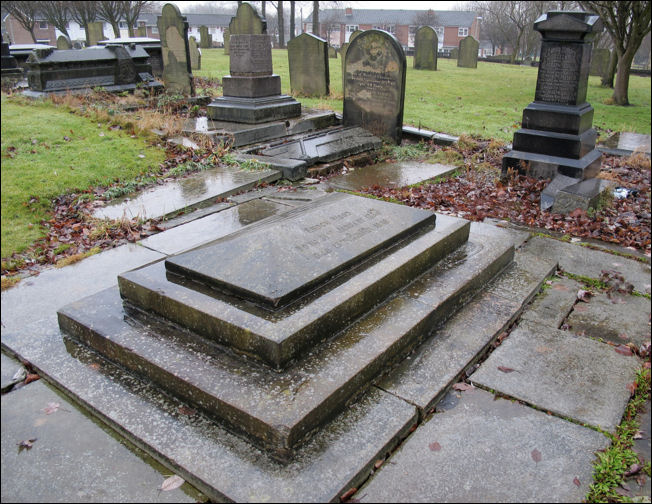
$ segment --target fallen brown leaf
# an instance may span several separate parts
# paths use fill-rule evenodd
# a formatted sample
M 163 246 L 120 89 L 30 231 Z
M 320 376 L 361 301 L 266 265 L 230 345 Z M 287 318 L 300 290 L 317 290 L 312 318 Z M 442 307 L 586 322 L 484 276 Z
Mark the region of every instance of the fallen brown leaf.
M 441 446 L 438 442 L 434 442 L 429 444 L 429 449 L 432 451 L 439 451 L 441 450 Z
M 178 488 L 184 484 L 185 480 L 178 475 L 174 475 L 166 479 L 165 479 L 160 488 L 160 490 L 165 491 L 170 491 Z
M 535 462 L 536 463 L 540 462 L 542 459 L 542 454 L 535 448 L 536 449 L 532 450 L 531 455 L 532 458 Z
M 498 366 L 497 369 L 502 372 L 506 373 L 510 373 L 516 371 L 515 369 L 510 368 L 502 366 Z

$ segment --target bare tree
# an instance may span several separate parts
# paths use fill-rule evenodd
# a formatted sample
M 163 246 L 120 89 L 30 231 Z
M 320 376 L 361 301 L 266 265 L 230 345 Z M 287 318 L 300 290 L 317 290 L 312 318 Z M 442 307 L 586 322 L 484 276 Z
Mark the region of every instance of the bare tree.
M 68 23 L 70 19 L 70 1 L 43 1 L 33 2 L 38 4 L 37 10 L 43 15 L 47 22 L 51 24 L 64 35 L 68 37 Z
M 122 14 L 123 3 L 128 3 L 128 2 L 106 0 L 97 2 L 97 12 L 98 18 L 102 19 L 111 24 L 115 38 L 120 38 L 120 31 L 119 24 Z
M 122 11 L 122 15 L 124 19 L 128 26 L 129 37 L 135 37 L 134 28 L 139 17 L 141 12 L 148 7 L 151 1 L 147 1 L 137 0 L 139 1 L 131 0 L 133 1 L 128 1 L 120 2 L 123 4 Z
M 628 89 L 631 65 L 635 55 L 643 40 L 651 28 L 651 14 L 652 6 L 650 1 L 579 1 L 580 5 L 585 9 L 597 13 L 601 18 L 614 43 L 618 59 L 616 80 L 612 97 L 614 102 L 618 105 L 629 105 Z
M 38 6 L 38 2 L 26 1 L 8 1 L 6 2 L 2 2 L 2 7 L 17 20 L 19 24 L 29 32 L 34 43 L 36 43 L 36 38 L 34 32 L 36 22 L 36 18 Z
M 438 17 L 434 10 L 430 9 L 426 11 L 421 11 L 416 14 L 413 19 L 413 24 L 420 26 L 429 26 L 434 27 L 438 25 Z
M 279 34 L 279 47 L 283 48 L 285 45 L 284 10 L 283 0 L 278 0 L 277 5 L 277 18 Z
M 319 11 L 319 0 L 313 1 L 312 25 L 312 33 L 319 37 L 320 35 Z
M 90 44 L 88 24 L 95 21 L 97 18 L 97 2 L 93 1 L 72 1 L 70 13 L 73 20 L 75 20 L 79 25 L 85 29 L 86 39 L 87 46 Z
M 296 19 L 295 0 L 290 0 L 290 32 L 289 37 L 291 41 L 296 36 L 295 34 L 296 30 L 295 23 Z

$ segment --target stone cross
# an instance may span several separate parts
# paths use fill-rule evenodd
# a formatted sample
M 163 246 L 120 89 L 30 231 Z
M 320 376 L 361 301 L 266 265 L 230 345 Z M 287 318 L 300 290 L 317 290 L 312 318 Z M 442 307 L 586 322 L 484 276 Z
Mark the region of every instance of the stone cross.
M 329 89 L 328 45 L 326 41 L 310 33 L 304 33 L 291 40 L 288 44 L 288 50 L 290 81 L 292 92 L 307 96 L 328 96 Z
M 417 31 L 415 37 L 415 51 L 413 69 L 437 70 L 438 46 L 438 39 L 436 31 L 431 26 L 422 26 Z
M 181 14 L 177 6 L 173 4 L 166 4 L 163 8 L 157 22 L 161 41 L 163 66 L 163 79 L 168 91 L 184 95 L 193 95 L 194 91 L 189 50 L 188 33 L 188 21 Z
M 402 47 L 394 36 L 383 30 L 365 30 L 350 43 L 345 55 L 343 122 L 345 126 L 361 126 L 381 138 L 389 139 L 400 145 L 402 134 L 406 70 L 406 57 Z

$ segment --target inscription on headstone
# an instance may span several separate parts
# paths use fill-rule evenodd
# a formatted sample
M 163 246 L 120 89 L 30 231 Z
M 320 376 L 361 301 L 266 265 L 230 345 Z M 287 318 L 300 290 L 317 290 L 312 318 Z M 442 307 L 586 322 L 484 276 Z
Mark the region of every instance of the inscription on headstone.
M 188 37 L 188 22 L 181 14 L 177 6 L 173 4 L 166 4 L 162 10 L 162 15 L 158 17 L 158 27 L 161 39 L 163 67 L 163 79 L 168 90 L 174 93 L 186 95 L 194 94 L 191 70 Z
M 560 43 L 549 42 L 542 45 L 535 97 L 536 101 L 567 104 L 576 104 L 586 101 L 586 85 L 583 89 L 579 86 L 581 75 L 581 65 L 583 48 L 579 45 L 572 45 Z
M 271 55 L 271 47 L 270 36 L 266 34 L 254 35 L 234 35 L 230 36 L 230 69 L 231 75 L 246 76 L 250 76 L 271 75 L 273 70 Z
M 436 31 L 431 26 L 422 26 L 417 31 L 415 37 L 415 52 L 413 66 L 416 69 L 433 70 L 437 70 L 438 44 L 438 39 Z
M 400 43 L 390 34 L 381 30 L 367 30 L 360 34 L 348 47 L 345 58 L 343 124 L 347 126 L 358 125 L 370 131 L 377 136 L 390 139 L 400 145 L 401 140 L 405 90 L 406 58 Z
M 459 49 L 457 65 L 458 67 L 471 68 L 477 68 L 478 52 L 480 43 L 471 36 L 468 36 L 459 42 Z
M 291 91 L 307 96 L 325 96 L 329 94 L 329 79 L 328 46 L 326 41 L 309 33 L 304 33 L 288 42 L 288 51 Z

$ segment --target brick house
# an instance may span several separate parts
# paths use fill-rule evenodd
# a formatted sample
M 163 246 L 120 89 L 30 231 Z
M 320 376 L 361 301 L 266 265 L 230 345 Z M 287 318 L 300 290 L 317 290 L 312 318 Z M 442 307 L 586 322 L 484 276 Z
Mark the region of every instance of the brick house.
M 459 46 L 459 41 L 469 35 L 479 39 L 480 28 L 479 23 L 481 19 L 474 11 L 434 11 L 383 9 L 360 9 L 346 8 L 344 9 L 324 9 L 319 11 L 320 27 L 320 36 L 328 41 L 331 46 L 338 47 L 347 42 L 354 31 L 376 28 L 385 30 L 393 34 L 407 51 L 414 47 L 414 35 L 417 28 L 423 24 L 418 21 L 429 13 L 434 14 L 435 20 L 434 28 L 438 35 L 440 51 L 448 51 Z M 303 22 L 302 31 L 312 32 L 312 12 Z
M 30 33 L 12 16 L 3 10 L 2 15 L 3 34 L 5 38 L 10 44 L 34 44 Z M 44 19 L 38 19 L 37 16 L 34 32 L 36 43 L 52 45 L 56 45 L 56 36 L 54 26 L 49 23 Z

